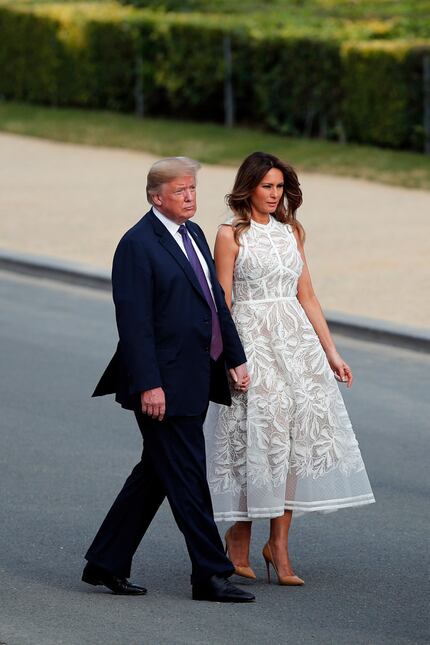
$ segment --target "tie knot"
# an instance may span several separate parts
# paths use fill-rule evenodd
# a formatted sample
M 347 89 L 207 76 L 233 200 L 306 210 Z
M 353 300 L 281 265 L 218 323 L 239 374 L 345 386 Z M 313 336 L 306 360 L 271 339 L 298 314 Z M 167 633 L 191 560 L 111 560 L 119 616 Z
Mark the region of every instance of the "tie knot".
M 183 237 L 188 235 L 188 232 L 186 227 L 185 224 L 183 224 L 179 226 L 179 232 Z

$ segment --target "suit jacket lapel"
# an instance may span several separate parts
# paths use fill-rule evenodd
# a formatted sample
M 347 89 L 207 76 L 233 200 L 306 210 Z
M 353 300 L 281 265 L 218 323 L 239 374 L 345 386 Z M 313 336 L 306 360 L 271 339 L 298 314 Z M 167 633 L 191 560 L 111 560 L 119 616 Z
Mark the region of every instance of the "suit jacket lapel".
M 201 297 L 206 301 L 206 299 L 202 291 L 196 275 L 189 261 L 179 246 L 170 233 L 166 228 L 154 214 L 151 210 L 148 215 L 152 220 L 155 232 L 159 238 L 159 240 L 162 245 L 173 257 L 176 260 L 183 270 L 193 286 Z

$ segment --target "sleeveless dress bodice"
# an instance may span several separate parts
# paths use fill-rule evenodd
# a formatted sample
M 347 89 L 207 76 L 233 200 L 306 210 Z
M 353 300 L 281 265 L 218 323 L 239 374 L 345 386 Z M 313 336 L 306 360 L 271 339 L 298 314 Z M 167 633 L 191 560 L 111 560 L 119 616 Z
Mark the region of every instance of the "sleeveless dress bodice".
M 283 224 L 271 218 L 268 224 L 264 225 L 251 221 L 250 229 L 241 236 L 241 243 L 235 265 L 233 287 L 233 301 L 235 305 L 248 301 L 253 302 L 283 299 L 297 297 L 297 285 L 303 266 L 303 261 L 297 249 L 291 227 Z

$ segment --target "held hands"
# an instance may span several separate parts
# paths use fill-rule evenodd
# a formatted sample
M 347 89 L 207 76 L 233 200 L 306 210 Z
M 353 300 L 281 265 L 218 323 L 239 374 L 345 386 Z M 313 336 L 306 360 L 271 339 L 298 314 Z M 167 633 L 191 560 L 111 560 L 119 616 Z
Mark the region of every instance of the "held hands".
M 242 364 L 234 368 L 230 368 L 229 371 L 230 376 L 233 382 L 233 386 L 236 391 L 247 392 L 250 382 L 250 378 L 247 369 L 246 364 Z
M 155 388 L 141 393 L 141 405 L 142 413 L 147 415 L 154 419 L 162 421 L 165 415 L 166 407 L 164 390 L 160 387 Z
M 343 360 L 337 351 L 327 352 L 327 358 L 331 368 L 337 381 L 341 382 L 346 383 L 348 388 L 352 387 L 353 376 L 350 368 L 347 363 Z

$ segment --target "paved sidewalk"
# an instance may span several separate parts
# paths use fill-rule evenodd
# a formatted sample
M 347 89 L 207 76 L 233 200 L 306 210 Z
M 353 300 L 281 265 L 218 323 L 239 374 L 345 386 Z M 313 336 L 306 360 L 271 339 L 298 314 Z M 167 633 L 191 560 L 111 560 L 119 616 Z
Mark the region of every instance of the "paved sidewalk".
M 430 300 L 426 295 L 430 282 L 430 264 L 428 260 L 428 241 L 430 230 L 430 192 L 391 187 L 358 180 L 303 173 L 300 177 L 304 194 L 304 204 L 298 213 L 307 233 L 307 254 L 316 291 L 324 308 L 424 328 L 430 326 Z M 148 168 L 156 157 L 129 151 L 57 143 L 0 133 L 0 248 L 51 256 L 109 269 L 116 244 L 123 232 L 146 212 L 145 179 Z M 232 186 L 235 170 L 227 167 L 204 166 L 199 175 L 199 207 L 196 219 L 203 227 L 211 244 L 218 226 L 227 214 L 222 197 Z M 294 159 L 288 159 L 288 146 L 284 157 L 294 164 Z

